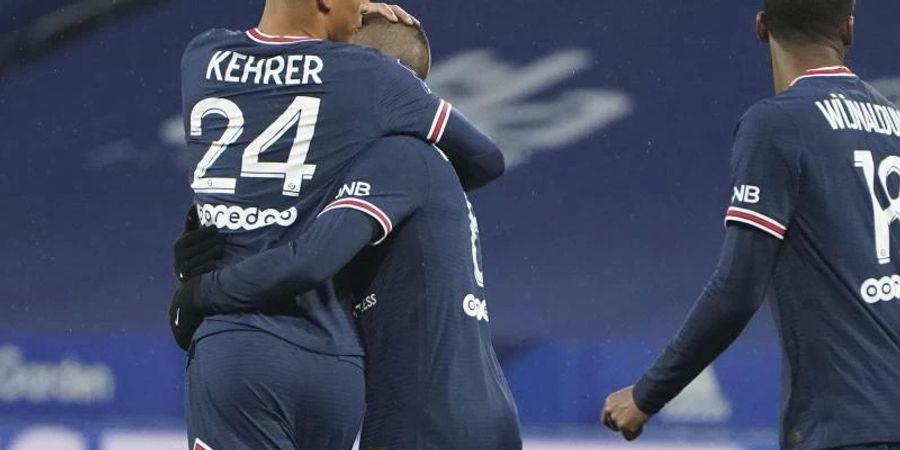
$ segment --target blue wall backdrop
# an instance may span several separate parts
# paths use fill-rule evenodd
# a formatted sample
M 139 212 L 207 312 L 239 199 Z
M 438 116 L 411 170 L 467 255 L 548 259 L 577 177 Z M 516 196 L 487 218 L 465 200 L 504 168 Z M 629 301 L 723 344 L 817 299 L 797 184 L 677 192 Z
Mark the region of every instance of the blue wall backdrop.
M 591 439 L 603 434 L 593 426 L 606 393 L 635 379 L 675 331 L 713 269 L 723 235 L 722 216 L 730 195 L 728 161 L 732 129 L 743 111 L 772 92 L 767 48 L 752 33 L 758 1 L 675 0 L 513 0 L 490 2 L 410 0 L 403 5 L 423 20 L 437 57 L 430 85 L 492 134 L 505 150 L 510 169 L 503 179 L 473 196 L 482 229 L 487 286 L 495 339 L 528 429 L 541 436 L 583 426 Z M 27 448 L 31 432 L 84 443 L 82 448 L 112 449 L 131 439 L 108 429 L 155 430 L 160 443 L 145 448 L 177 447 L 182 417 L 181 382 L 185 359 L 168 337 L 165 310 L 176 281 L 171 273 L 171 244 L 179 233 L 190 196 L 181 130 L 179 66 L 182 48 L 195 35 L 213 26 L 240 29 L 255 26 L 262 1 L 172 1 L 107 26 L 57 51 L 0 77 L 0 448 Z M 772 448 L 778 413 L 778 343 L 767 311 L 762 311 L 737 344 L 653 422 L 650 439 L 708 436 L 715 441 Z M 895 99 L 900 95 L 900 38 L 895 31 L 900 2 L 869 0 L 860 3 L 851 68 Z M 8 16 L 3 29 L 16 28 Z

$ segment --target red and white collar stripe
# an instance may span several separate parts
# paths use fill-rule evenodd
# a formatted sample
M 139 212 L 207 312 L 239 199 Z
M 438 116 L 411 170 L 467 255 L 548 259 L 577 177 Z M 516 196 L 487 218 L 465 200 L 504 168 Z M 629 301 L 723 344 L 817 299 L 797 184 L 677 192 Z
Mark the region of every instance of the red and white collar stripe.
M 262 32 L 257 28 L 252 28 L 246 31 L 247 36 L 253 41 L 264 44 L 279 45 L 291 44 L 300 42 L 313 41 L 318 41 L 321 39 L 316 39 L 306 36 L 296 36 L 270 35 Z
M 738 222 L 750 225 L 770 234 L 779 239 L 784 239 L 787 228 L 777 221 L 765 215 L 748 209 L 736 207 L 730 207 L 727 211 L 725 219 L 726 226 L 730 222 Z
M 835 66 L 831 67 L 826 67 L 808 70 L 801 76 L 792 81 L 790 85 L 792 86 L 802 79 L 817 77 L 854 77 L 856 76 L 847 66 Z

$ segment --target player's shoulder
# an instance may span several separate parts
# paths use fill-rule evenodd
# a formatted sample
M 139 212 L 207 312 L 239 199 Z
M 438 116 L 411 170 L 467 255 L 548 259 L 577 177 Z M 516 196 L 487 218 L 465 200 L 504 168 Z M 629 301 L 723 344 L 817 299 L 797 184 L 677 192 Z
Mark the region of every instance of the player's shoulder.
M 427 157 L 437 151 L 422 141 L 408 136 L 391 136 L 377 139 L 371 143 L 354 159 L 349 174 L 353 176 L 365 175 L 382 181 L 389 180 L 389 185 L 402 186 L 408 190 L 424 192 L 431 180 L 432 169 Z
M 350 43 L 332 42 L 327 42 L 327 51 L 332 58 L 340 58 L 352 63 L 355 69 L 380 70 L 391 65 L 396 63 L 376 49 L 361 46 Z
M 895 108 L 895 109 L 899 106 L 893 101 L 888 98 L 880 91 L 874 86 L 867 82 L 863 80 L 859 80 L 859 84 L 869 97 L 873 99 L 874 103 Z
M 755 155 L 766 158 L 770 157 L 793 161 L 803 152 L 802 148 L 806 146 L 801 137 L 806 135 L 800 128 L 804 121 L 796 117 L 791 111 L 791 103 L 786 104 L 783 97 L 775 96 L 760 101 L 751 106 L 743 116 L 735 129 L 735 140 L 733 151 L 733 155 Z
M 185 53 L 198 49 L 207 48 L 213 46 L 221 45 L 224 43 L 232 42 L 238 39 L 242 39 L 244 35 L 244 31 L 239 31 L 220 28 L 214 28 L 205 31 L 197 35 L 187 44 Z
M 356 161 L 357 173 L 364 173 L 378 176 L 382 179 L 391 179 L 395 185 L 402 186 L 407 190 L 416 192 L 420 195 L 429 196 L 428 192 L 450 192 L 455 186 L 462 190 L 457 175 L 445 154 L 435 146 L 413 137 L 397 135 L 378 139 L 366 148 Z
M 741 117 L 741 122 L 762 122 L 777 121 L 784 119 L 791 101 L 781 96 L 775 96 L 760 100 L 750 106 Z
M 382 53 L 375 49 L 361 46 L 352 43 L 342 42 L 333 42 L 332 50 L 336 53 L 342 54 L 352 58 L 356 58 L 363 62 L 367 62 L 375 64 L 386 58 Z
M 364 152 L 367 159 L 382 161 L 390 165 L 410 167 L 411 166 L 422 166 L 425 155 L 429 155 L 436 152 L 434 148 L 420 139 L 408 136 L 399 135 L 377 138 Z
M 832 99 L 837 92 L 848 95 L 865 95 L 872 89 L 856 76 L 836 78 L 830 77 L 806 78 L 802 77 L 797 79 L 794 83 L 785 90 L 770 99 L 772 103 L 777 105 L 788 115 L 801 118 L 819 114 L 815 105 L 819 102 Z
M 205 31 L 197 35 L 188 42 L 182 56 L 182 67 L 184 68 L 198 60 L 208 58 L 207 55 L 217 48 L 232 45 L 241 38 L 242 32 L 220 28 L 213 28 Z
M 371 79 L 381 81 L 376 85 L 384 84 L 390 86 L 396 84 L 405 86 L 409 83 L 420 84 L 426 91 L 430 91 L 425 83 L 410 69 L 395 58 L 389 57 L 377 50 L 348 43 L 335 43 L 332 55 L 341 55 L 344 62 L 345 60 L 356 74 L 361 72 Z
M 779 95 L 761 100 L 755 103 L 743 114 L 734 132 L 751 133 L 757 133 L 771 137 L 773 133 L 782 132 L 787 132 L 794 128 L 795 119 L 791 117 L 791 112 L 794 108 L 796 102 L 793 98 Z
M 440 152 L 434 147 L 417 138 L 406 136 L 397 135 L 379 138 L 366 147 L 355 161 L 356 166 L 369 171 L 375 171 L 392 174 L 401 174 L 405 176 L 420 174 L 424 177 L 433 172 L 436 165 L 442 162 L 446 164 L 445 160 L 440 156 Z

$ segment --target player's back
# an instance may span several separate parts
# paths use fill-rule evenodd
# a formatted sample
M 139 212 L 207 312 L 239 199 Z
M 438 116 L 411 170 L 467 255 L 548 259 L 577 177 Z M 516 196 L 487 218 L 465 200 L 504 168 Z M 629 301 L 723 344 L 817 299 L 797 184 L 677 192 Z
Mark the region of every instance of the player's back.
M 785 350 L 783 447 L 794 449 L 816 449 L 871 442 L 900 442 L 900 430 L 895 419 L 900 413 L 900 320 L 900 235 L 894 223 L 900 216 L 897 188 L 900 184 L 900 112 L 870 86 L 842 67 L 811 72 L 782 94 L 757 105 L 745 117 L 744 122 L 759 122 L 752 116 L 762 116 L 775 151 L 782 164 L 766 166 L 783 168 L 786 173 L 770 173 L 758 179 L 736 180 L 735 199 L 728 218 L 752 223 L 785 240 L 774 271 L 772 307 Z
M 189 154 L 196 169 L 192 183 L 204 225 L 215 225 L 229 233 L 229 251 L 223 263 L 275 246 L 288 235 L 297 235 L 294 224 L 309 216 L 315 208 L 303 208 L 304 215 L 296 212 L 313 199 L 320 201 L 333 179 L 368 142 L 387 133 L 376 112 L 378 73 L 392 64 L 377 52 L 352 45 L 307 38 L 267 37 L 255 29 L 244 32 L 216 29 L 198 36 L 187 46 L 182 63 L 183 107 Z
M 364 182 L 372 185 L 361 199 L 374 204 L 394 223 L 394 230 L 383 243 L 362 253 L 347 270 L 359 304 L 355 307 L 367 357 L 367 413 L 363 429 L 362 448 L 486 450 L 516 450 L 522 447 L 515 404 L 492 346 L 476 218 L 453 168 L 439 151 L 427 147 L 423 142 L 398 137 L 380 143 L 367 152 L 380 152 L 381 159 L 394 163 L 396 174 L 385 174 L 391 167 L 373 167 Z M 378 181 L 385 177 L 401 178 L 415 172 L 422 183 L 404 186 L 406 193 Z M 401 221 L 396 212 L 407 197 L 419 197 L 423 198 L 415 210 Z M 396 199 L 381 198 L 384 191 Z M 403 164 L 413 158 L 416 164 Z
M 227 233 L 227 252 L 221 263 L 225 265 L 293 240 L 311 223 L 333 189 L 334 176 L 346 167 L 363 146 L 379 136 L 394 133 L 426 134 L 440 102 L 404 69 L 374 51 L 352 45 L 298 37 L 271 37 L 255 29 L 244 32 L 212 30 L 195 38 L 186 49 L 182 63 L 183 105 L 189 154 L 196 169 L 191 183 L 202 224 L 216 226 Z M 196 337 L 232 327 L 249 326 L 263 329 L 318 352 L 345 354 L 361 353 L 344 310 L 339 305 L 331 282 L 299 296 L 288 295 L 269 310 L 258 313 L 217 315 L 204 322 Z

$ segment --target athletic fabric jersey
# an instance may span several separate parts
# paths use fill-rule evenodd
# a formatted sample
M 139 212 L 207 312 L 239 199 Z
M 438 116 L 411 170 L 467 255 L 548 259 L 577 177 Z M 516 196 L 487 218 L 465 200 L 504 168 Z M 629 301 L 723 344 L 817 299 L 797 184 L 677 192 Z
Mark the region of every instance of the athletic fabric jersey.
M 413 138 L 395 137 L 378 140 L 355 160 L 332 195 L 332 199 L 309 229 L 288 244 L 265 251 L 201 277 L 200 302 L 225 311 L 267 308 L 273 291 L 303 291 L 344 268 L 335 285 L 348 288 L 359 301 L 356 310 L 367 354 L 367 411 L 362 440 L 363 448 L 516 450 L 521 448 L 516 408 L 491 344 L 488 311 L 484 294 L 477 221 L 455 174 L 440 152 Z M 375 246 L 361 252 L 369 243 Z
M 362 252 L 347 268 L 341 278 L 347 280 L 358 300 L 355 310 L 367 357 L 367 410 L 362 437 L 362 449 L 469 449 L 490 450 L 521 449 L 521 444 L 516 407 L 491 343 L 490 318 L 485 294 L 477 219 L 451 166 L 438 150 L 429 150 L 422 141 L 406 138 L 387 138 L 365 151 L 349 170 L 334 200 L 323 210 L 322 217 L 349 209 L 367 213 L 382 228 L 372 247 Z
M 290 241 L 308 227 L 333 191 L 334 177 L 348 166 L 361 148 L 380 136 L 405 133 L 430 142 L 440 142 L 454 155 L 454 144 L 492 143 L 455 112 L 448 103 L 433 95 L 411 71 L 377 52 L 357 46 L 300 37 L 268 36 L 253 28 L 245 33 L 218 29 L 201 34 L 188 45 L 182 63 L 184 119 L 190 158 L 196 168 L 191 184 L 202 225 L 213 225 L 228 234 L 224 266 Z M 337 355 L 362 355 L 348 312 L 339 304 L 333 283 L 328 282 L 303 294 L 287 292 L 264 310 L 212 315 L 205 320 L 194 339 L 221 331 L 249 327 L 264 330 L 310 350 Z
M 900 113 L 888 100 L 843 67 L 809 71 L 786 91 L 751 108 L 742 119 L 736 133 L 733 158 L 734 194 L 725 222 L 752 226 L 783 241 L 772 275 L 771 304 L 784 349 L 782 447 L 790 449 L 820 449 L 871 442 L 900 442 L 900 390 L 895 382 L 900 378 L 900 240 L 894 222 L 900 219 Z

